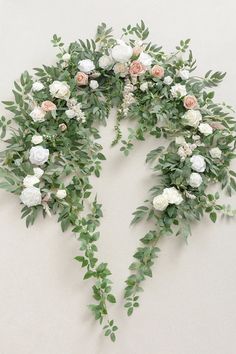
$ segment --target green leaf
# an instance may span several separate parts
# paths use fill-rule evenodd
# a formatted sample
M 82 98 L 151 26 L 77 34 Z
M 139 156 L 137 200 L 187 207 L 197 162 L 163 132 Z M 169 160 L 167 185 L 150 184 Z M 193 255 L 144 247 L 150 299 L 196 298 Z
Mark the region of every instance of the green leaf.
M 210 219 L 213 220 L 211 221 L 215 223 L 217 219 L 217 214 L 215 212 L 211 212 L 213 213 L 210 213 Z
M 112 294 L 108 294 L 107 299 L 110 303 L 116 303 L 116 299 L 115 298 Z

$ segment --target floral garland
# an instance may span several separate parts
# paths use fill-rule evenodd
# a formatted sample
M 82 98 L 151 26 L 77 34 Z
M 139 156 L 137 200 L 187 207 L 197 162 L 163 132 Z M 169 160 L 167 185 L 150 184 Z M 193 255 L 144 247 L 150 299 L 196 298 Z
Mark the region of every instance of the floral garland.
M 147 41 L 149 32 L 142 20 L 140 24 L 124 28 L 121 39 L 113 38 L 111 29 L 102 24 L 98 28 L 95 40 L 72 42 L 66 50 L 59 36 L 53 35 L 52 44 L 59 49 L 57 65 L 36 68 L 34 77 L 27 72 L 23 73 L 19 81 L 14 83 L 14 100 L 3 102 L 14 118 L 0 117 L 1 139 L 6 143 L 6 149 L 1 152 L 0 187 L 19 196 L 22 206 L 22 218 L 26 218 L 26 226 L 33 224 L 39 212 L 45 215 L 57 214 L 63 232 L 69 228 L 80 242 L 80 255 L 75 258 L 85 270 L 84 279 L 93 279 L 92 293 L 95 301 L 90 307 L 96 319 L 103 323 L 104 334 L 115 341 L 117 326 L 108 315 L 108 303 L 115 303 L 116 299 L 112 292 L 110 273 L 107 263 L 98 261 L 96 241 L 99 237 L 99 227 L 102 214 L 101 206 L 93 195 L 89 177 L 93 175 L 100 176 L 102 160 L 106 159 L 102 152 L 102 147 L 98 142 L 99 132 L 94 123 L 105 123 L 112 107 L 117 107 L 117 121 L 115 127 L 115 135 L 112 145 L 121 142 L 121 151 L 127 156 L 134 146 L 135 140 L 144 140 L 148 135 L 167 138 L 170 144 L 166 147 L 158 147 L 147 155 L 146 162 L 153 164 L 153 170 L 157 177 L 156 185 L 151 189 L 149 198 L 134 213 L 132 224 L 144 219 L 153 221 L 153 228 L 141 240 L 141 245 L 134 255 L 134 261 L 130 267 L 132 274 L 127 278 L 124 297 L 128 316 L 139 306 L 139 296 L 144 278 L 152 276 L 152 266 L 160 250 L 157 246 L 159 239 L 169 234 L 179 235 L 186 240 L 191 233 L 190 224 L 194 221 L 199 221 L 205 213 L 209 214 L 211 221 L 216 222 L 218 212 L 230 216 L 236 215 L 235 211 L 219 202 L 219 193 L 209 194 L 206 187 L 218 181 L 229 196 L 236 189 L 235 172 L 229 169 L 231 161 L 235 156 L 235 122 L 231 114 L 232 110 L 229 106 L 213 102 L 214 92 L 207 89 L 217 86 L 224 77 L 224 73 L 208 71 L 203 78 L 192 75 L 197 63 L 188 49 L 189 40 L 181 41 L 173 54 L 165 54 L 161 48 Z M 128 140 L 122 139 L 121 123 L 123 119 L 129 119 L 136 122 L 136 128 L 129 128 Z

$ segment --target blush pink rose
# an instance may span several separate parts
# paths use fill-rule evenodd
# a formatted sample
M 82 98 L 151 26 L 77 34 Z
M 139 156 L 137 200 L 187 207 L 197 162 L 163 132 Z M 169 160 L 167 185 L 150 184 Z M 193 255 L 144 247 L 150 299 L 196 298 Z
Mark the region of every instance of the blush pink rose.
M 145 73 L 146 69 L 145 67 L 140 61 L 136 60 L 132 62 L 129 68 L 129 72 L 131 76 L 138 76 L 144 73 Z
M 133 55 L 137 57 L 138 56 L 140 55 L 143 50 L 143 47 L 139 46 L 135 46 L 133 49 Z
M 76 76 L 76 81 L 79 86 L 84 86 L 88 84 L 88 75 L 83 72 L 78 72 Z
M 158 65 L 154 65 L 151 69 L 151 75 L 156 78 L 162 78 L 164 75 L 164 68 Z
M 197 108 L 198 104 L 196 97 L 192 95 L 188 95 L 184 97 L 183 103 L 185 108 L 188 109 L 193 109 Z
M 42 111 L 48 112 L 56 110 L 57 107 L 56 106 L 53 102 L 47 100 L 47 101 L 42 102 L 41 107 L 44 110 Z

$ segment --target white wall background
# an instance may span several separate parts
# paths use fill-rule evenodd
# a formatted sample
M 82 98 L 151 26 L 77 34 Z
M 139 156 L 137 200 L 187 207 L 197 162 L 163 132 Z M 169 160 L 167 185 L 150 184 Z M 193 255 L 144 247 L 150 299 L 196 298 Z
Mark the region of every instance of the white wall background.
M 100 199 L 103 203 L 105 216 L 101 227 L 102 237 L 99 243 L 101 259 L 108 261 L 113 271 L 114 288 L 120 300 L 112 311 L 120 327 L 116 344 L 112 344 L 101 335 L 99 326 L 93 321 L 86 306 L 90 301 L 89 282 L 82 281 L 83 272 L 73 259 L 78 253 L 78 245 L 69 234 L 62 234 L 54 218 L 45 221 L 40 220 L 28 231 L 20 217 L 20 208 L 17 198 L 4 192 L 0 191 L 0 354 L 158 354 L 236 354 L 236 267 L 235 256 L 236 250 L 235 221 L 221 221 L 214 225 L 207 219 L 193 228 L 193 234 L 187 247 L 180 239 L 168 238 L 161 244 L 162 252 L 154 268 L 154 278 L 146 282 L 140 309 L 128 320 L 124 312 L 121 297 L 131 258 L 139 239 L 147 227 L 143 225 L 133 228 L 128 227 L 132 211 L 143 201 L 152 182 L 151 171 L 144 164 L 145 153 L 157 145 L 153 141 L 138 144 L 136 149 L 127 160 L 120 155 L 118 148 L 110 149 L 112 134 L 112 117 L 107 128 L 102 130 L 103 142 L 108 159 L 104 164 L 104 170 L 101 179 L 94 181 Z M 17 78 L 23 70 L 53 62 L 55 52 L 50 43 L 53 32 L 62 35 L 66 43 L 74 40 L 93 36 L 97 25 L 103 21 L 113 26 L 117 35 L 122 26 L 134 23 L 142 18 L 150 26 L 152 40 L 163 45 L 166 50 L 172 50 L 180 39 L 192 38 L 192 48 L 198 61 L 198 73 L 204 73 L 209 69 L 227 70 L 227 78 L 218 90 L 217 97 L 235 106 L 236 78 L 236 23 L 235 19 L 236 3 L 232 0 L 190 0 L 186 1 L 154 0 L 108 0 L 64 1 L 0 0 L 0 99 L 10 99 L 13 80 Z M 231 202 L 236 206 L 235 196 Z

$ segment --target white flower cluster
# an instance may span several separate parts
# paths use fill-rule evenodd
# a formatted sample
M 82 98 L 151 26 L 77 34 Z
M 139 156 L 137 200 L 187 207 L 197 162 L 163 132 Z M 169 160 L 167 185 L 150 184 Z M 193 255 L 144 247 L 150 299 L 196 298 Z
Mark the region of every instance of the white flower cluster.
M 129 111 L 129 107 L 135 102 L 134 94 L 133 93 L 134 89 L 134 85 L 130 83 L 130 82 L 128 79 L 124 87 L 123 94 L 123 101 L 121 107 L 122 112 L 124 117 L 126 117 Z
M 71 118 L 75 118 L 79 121 L 84 122 L 86 121 L 86 119 L 85 115 L 81 108 L 81 103 L 76 103 L 78 102 L 74 99 L 71 99 L 67 101 L 67 104 L 68 110 L 65 111 L 65 115 L 66 114 L 68 118 L 73 119 Z
M 165 210 L 169 204 L 172 204 L 179 205 L 183 200 L 181 193 L 174 187 L 169 187 L 171 188 L 165 188 L 163 191 L 163 193 L 157 196 L 153 199 L 153 205 L 156 210 L 161 211 Z

